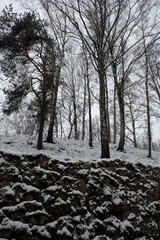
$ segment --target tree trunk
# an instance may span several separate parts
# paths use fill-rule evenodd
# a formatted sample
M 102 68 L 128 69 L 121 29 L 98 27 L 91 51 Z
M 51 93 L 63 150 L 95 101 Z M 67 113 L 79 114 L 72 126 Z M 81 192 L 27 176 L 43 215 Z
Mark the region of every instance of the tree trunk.
M 105 95 L 106 101 L 106 113 L 110 113 L 109 112 L 109 107 L 108 92 L 107 80 L 106 78 L 105 87 L 105 91 L 106 97 Z M 110 129 L 110 119 L 109 114 L 107 114 L 107 124 L 108 128 L 107 126 L 108 130 L 108 138 L 109 144 L 111 142 Z
M 54 123 L 56 116 L 56 108 L 57 98 L 59 83 L 60 78 L 60 74 L 61 68 L 59 68 L 56 78 L 55 86 L 53 87 L 52 91 L 51 106 L 50 121 L 49 126 L 48 133 L 47 137 L 46 142 L 51 143 L 55 142 L 53 141 L 53 137 Z
M 101 158 L 110 158 L 109 142 L 108 135 L 108 131 L 107 116 L 108 112 L 106 112 L 106 102 L 105 95 L 106 97 L 105 88 L 105 72 L 104 68 L 100 68 L 98 72 L 99 73 L 100 89 L 100 120 L 101 138 Z
M 149 81 L 149 68 L 148 57 L 146 44 L 145 40 L 144 31 L 143 29 L 143 43 L 144 47 L 145 63 L 145 83 L 146 97 L 147 113 L 147 130 L 148 146 L 148 155 L 147 157 L 151 158 L 152 152 L 152 146 L 151 146 L 152 144 L 151 131 L 150 114 L 150 108 L 149 91 L 148 87 Z
M 112 111 L 114 111 L 113 114 L 113 125 L 114 123 L 113 128 L 113 143 L 116 144 L 117 130 L 117 116 L 116 115 L 117 111 L 116 108 L 117 110 L 116 103 L 116 84 L 114 84 L 114 97 L 113 102 L 114 100 L 113 105 L 114 110 Z
M 89 74 L 89 62 L 87 56 L 86 50 L 84 46 L 83 47 L 84 54 L 85 58 L 86 70 L 86 84 L 87 90 L 86 88 L 88 95 L 88 103 L 89 119 L 89 146 L 92 147 L 93 147 L 93 141 L 92 126 L 92 114 L 91 99 L 90 81 Z
M 51 107 L 50 119 L 48 131 L 46 142 L 51 143 L 55 142 L 53 140 L 53 132 L 54 128 L 55 116 L 56 110 L 57 94 L 57 90 L 56 90 L 52 92 L 53 96 Z
M 91 96 L 90 89 L 89 78 L 87 81 L 88 98 L 88 102 L 89 112 L 89 146 L 92 147 L 93 147 L 93 142 L 92 127 L 92 116 L 91 101 Z
M 57 139 L 59 136 L 59 127 L 58 129 L 59 125 L 59 123 L 56 112 L 55 115 L 55 119 L 54 123 L 55 127 L 55 134 Z M 61 136 L 61 138 L 62 138 L 62 137 Z
M 73 128 L 73 124 L 69 124 L 71 125 L 69 134 L 68 135 L 68 139 L 72 138 L 71 137 L 72 132 Z
M 130 101 L 129 108 L 130 110 L 132 123 L 132 127 L 133 139 L 133 143 L 134 147 L 137 147 L 136 130 L 136 126 L 133 112 L 132 108 L 131 99 Z
M 41 150 L 43 147 L 43 135 L 44 123 L 45 119 L 44 121 L 44 117 L 45 116 L 41 115 L 39 131 L 38 135 L 37 148 L 39 150 Z
M 149 97 L 148 82 L 148 60 L 146 55 L 146 78 L 145 83 L 146 91 L 146 95 L 147 111 L 147 127 L 148 135 L 147 133 L 148 141 L 148 157 L 151 158 L 152 152 L 152 145 L 151 130 L 150 115 L 150 104 Z
M 68 119 L 70 126 L 70 130 L 67 138 L 70 139 L 71 137 L 72 132 L 73 128 L 72 117 L 71 107 L 69 107 L 69 114 Z
M 46 97 L 46 80 L 47 82 L 46 75 L 46 64 L 44 61 L 43 66 L 43 73 L 44 71 L 43 75 L 42 88 L 42 100 L 40 104 L 40 117 L 39 130 L 37 144 L 37 149 L 39 150 L 43 148 L 43 134 L 45 121 L 46 111 L 47 106 Z
M 120 120 L 120 137 L 117 149 L 117 151 L 124 151 L 125 137 L 125 116 L 124 101 L 124 91 L 123 86 L 119 86 L 118 88 L 117 86 L 117 93 L 119 106 Z
M 39 150 L 41 150 L 43 147 L 43 134 L 45 119 L 46 109 L 46 105 L 44 102 L 41 108 L 40 115 L 40 120 L 38 133 L 37 148 Z
M 116 86 L 118 85 L 117 72 L 117 66 L 115 61 L 114 60 L 113 51 L 113 47 L 111 43 L 109 50 L 110 52 L 111 62 L 111 66 L 113 74 L 114 82 L 114 91 L 113 106 L 114 110 L 113 108 L 113 143 L 116 143 L 117 131 L 117 115 L 116 117 L 117 109 L 116 104 L 117 92 L 117 88 Z
M 91 99 L 91 93 L 90 86 L 89 71 L 89 67 L 88 60 L 86 57 L 86 65 L 87 69 L 86 67 L 87 84 L 88 100 L 89 120 L 89 146 L 92 147 L 93 147 L 93 141 L 92 126 L 92 114 Z
M 86 80 L 84 76 L 84 82 L 85 80 L 84 85 L 85 83 L 84 88 L 84 94 L 83 105 L 83 109 L 82 124 L 82 141 L 84 141 L 85 137 L 85 121 L 86 107 Z
M 137 144 L 136 133 L 135 121 L 136 120 L 132 119 L 132 123 L 133 137 L 133 143 L 135 148 L 137 148 Z
M 50 143 L 54 143 L 53 140 L 53 133 L 54 125 L 54 121 L 55 115 L 54 117 L 55 113 L 55 112 L 53 108 L 53 106 L 51 110 L 50 121 L 48 131 L 46 142 Z
M 73 121 L 74 129 L 74 137 L 77 141 L 78 137 L 78 130 L 77 115 L 77 111 L 76 98 L 76 94 L 75 87 L 73 84 L 73 95 L 72 99 L 73 103 L 73 109 L 74 117 Z

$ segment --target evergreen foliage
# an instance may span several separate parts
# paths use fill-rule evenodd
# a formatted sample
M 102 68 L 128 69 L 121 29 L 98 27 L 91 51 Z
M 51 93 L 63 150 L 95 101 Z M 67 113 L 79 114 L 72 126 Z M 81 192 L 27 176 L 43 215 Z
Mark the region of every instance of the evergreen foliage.
M 0 25 L 3 27 L 0 33 L 0 51 L 3 57 L 2 70 L 5 76 L 10 79 L 9 82 L 9 87 L 4 90 L 6 96 L 6 100 L 3 111 L 6 114 L 10 114 L 18 110 L 21 106 L 25 98 L 30 92 L 34 93 L 34 100 L 32 99 L 37 105 L 37 111 L 40 116 L 39 124 L 41 133 L 41 146 L 42 142 L 43 130 L 47 106 L 49 103 L 50 96 L 55 84 L 54 84 L 56 72 L 58 67 L 58 49 L 53 38 L 50 37 L 48 33 L 48 24 L 33 12 L 26 12 L 23 14 L 14 14 L 13 11 L 12 6 L 10 6 L 4 10 L 0 16 Z

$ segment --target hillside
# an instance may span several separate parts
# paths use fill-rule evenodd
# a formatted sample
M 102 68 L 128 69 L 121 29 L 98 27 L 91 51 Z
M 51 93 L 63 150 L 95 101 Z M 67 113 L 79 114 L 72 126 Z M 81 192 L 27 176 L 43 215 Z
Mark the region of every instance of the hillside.
M 115 146 L 111 144 L 111 154 L 112 158 L 108 160 L 99 158 L 100 148 L 99 144 L 95 144 L 94 148 L 90 149 L 86 143 L 81 141 L 65 140 L 56 139 L 56 144 L 45 144 L 45 149 L 42 151 L 37 151 L 35 147 L 35 139 L 22 136 L 14 136 L 9 138 L 1 138 L 0 163 L 0 239 L 45 240 L 45 239 L 64 240 L 118 240 L 131 240 L 160 239 L 160 152 L 153 152 L 153 159 L 148 159 L 144 150 L 135 149 L 126 147 L 126 153 L 119 153 L 115 151 Z

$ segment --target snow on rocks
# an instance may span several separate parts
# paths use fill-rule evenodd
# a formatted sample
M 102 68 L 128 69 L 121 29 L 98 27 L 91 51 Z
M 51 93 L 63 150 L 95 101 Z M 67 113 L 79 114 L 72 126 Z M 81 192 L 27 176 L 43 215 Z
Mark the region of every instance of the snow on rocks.
M 39 240 L 51 239 L 58 240 L 102 240 L 106 239 L 125 240 L 142 240 L 147 239 L 160 240 L 160 167 L 157 159 L 155 165 L 149 164 L 129 160 L 125 159 L 97 160 L 84 161 L 75 159 L 64 161 L 65 158 L 70 159 L 69 155 L 73 156 L 75 148 L 78 158 L 82 155 L 85 144 L 81 146 L 80 142 L 71 146 L 66 142 L 59 142 L 57 146 L 50 147 L 53 151 L 52 155 L 40 152 L 32 154 L 30 153 L 10 151 L 6 149 L 5 152 L 1 151 L 0 172 L 0 239 L 17 239 L 28 240 L 32 239 Z M 60 146 L 60 154 L 64 154 L 64 157 L 56 155 Z M 18 145 L 13 138 L 12 145 Z M 68 151 L 68 156 L 63 153 Z M 30 147 L 34 147 L 34 142 Z M 94 149 L 91 149 L 93 155 Z

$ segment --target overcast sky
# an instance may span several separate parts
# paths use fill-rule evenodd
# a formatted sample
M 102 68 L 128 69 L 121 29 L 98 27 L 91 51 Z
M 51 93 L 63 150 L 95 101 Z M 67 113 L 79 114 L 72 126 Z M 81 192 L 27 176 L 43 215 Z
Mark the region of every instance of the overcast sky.
M 35 3 L 37 2 L 33 0 L 29 2 L 29 1 L 24 0 L 22 1 L 24 4 L 25 5 L 26 3 L 26 8 L 24 8 L 20 2 L 22 2 L 19 0 L 0 0 L 0 11 L 1 11 L 5 8 L 3 7 L 10 5 L 8 4 L 12 4 L 13 6 L 13 12 L 22 12 L 27 11 L 27 7 L 29 7 L 33 9 L 37 10 L 37 11 L 42 13 L 42 12 L 38 4 Z M 43 14 L 42 15 L 43 17 Z
M 17 0 L 0 0 L 0 11 L 4 9 L 3 8 L 7 5 L 11 4 L 12 2 L 15 12 L 19 7 L 20 5 Z
M 12 0 L 0 0 L 0 10 L 2 10 L 5 6 L 11 4 L 9 3 L 13 3 L 13 1 Z

